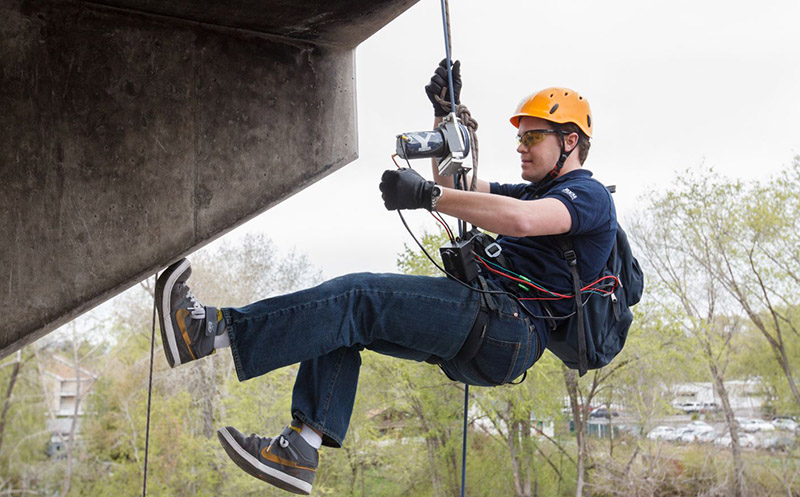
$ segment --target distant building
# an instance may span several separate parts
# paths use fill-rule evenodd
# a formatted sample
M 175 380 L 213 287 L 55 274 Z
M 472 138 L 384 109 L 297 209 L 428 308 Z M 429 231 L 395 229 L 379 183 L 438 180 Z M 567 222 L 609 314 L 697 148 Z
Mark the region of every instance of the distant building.
M 671 405 L 686 412 L 699 412 L 707 410 L 713 410 L 721 408 L 721 404 L 718 393 L 711 382 L 698 382 L 676 385 L 675 399 Z M 766 399 L 763 393 L 763 388 L 759 379 L 750 379 L 746 380 L 732 380 L 724 382 L 731 408 L 739 415 L 745 415 L 750 416 L 759 414 Z
M 57 458 L 63 449 L 63 443 L 69 443 L 73 420 L 75 419 L 75 432 L 76 438 L 80 430 L 80 419 L 84 412 L 86 398 L 98 377 L 94 372 L 82 367 L 76 368 L 73 362 L 57 355 L 48 358 L 44 367 L 44 376 L 43 380 L 49 411 L 53 413 L 52 417 L 48 416 L 47 427 L 52 433 L 50 442 L 47 449 L 48 454 Z M 76 404 L 78 408 L 76 413 Z

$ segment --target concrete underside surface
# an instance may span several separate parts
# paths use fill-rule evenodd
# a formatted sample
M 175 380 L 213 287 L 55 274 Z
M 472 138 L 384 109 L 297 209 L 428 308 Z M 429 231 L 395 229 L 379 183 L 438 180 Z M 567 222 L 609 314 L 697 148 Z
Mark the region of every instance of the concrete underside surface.
M 0 324 L 0 358 L 13 352 L 355 159 L 357 155 L 354 65 L 354 47 L 417 1 L 411 0 L 301 2 L 269 0 L 155 2 L 144 0 L 94 2 L 0 0 L 0 227 L 0 300 L 5 312 Z

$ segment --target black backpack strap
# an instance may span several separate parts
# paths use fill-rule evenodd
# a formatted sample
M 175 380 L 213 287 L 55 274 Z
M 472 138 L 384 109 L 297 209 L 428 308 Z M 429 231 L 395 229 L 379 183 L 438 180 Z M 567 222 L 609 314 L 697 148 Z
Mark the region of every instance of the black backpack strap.
M 577 257 L 571 237 L 563 236 L 557 238 L 559 246 L 567 263 L 572 276 L 573 281 L 574 297 L 576 305 L 578 340 L 578 368 L 579 376 L 583 376 L 588 370 L 588 364 L 586 340 L 586 336 L 581 289 L 580 277 L 577 264 Z

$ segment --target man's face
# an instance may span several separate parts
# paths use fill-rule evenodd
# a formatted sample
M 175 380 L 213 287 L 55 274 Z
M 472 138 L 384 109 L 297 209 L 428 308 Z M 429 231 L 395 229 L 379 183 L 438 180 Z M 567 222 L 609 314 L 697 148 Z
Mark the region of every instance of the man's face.
M 530 146 L 521 143 L 517 148 L 521 161 L 521 177 L 525 180 L 531 182 L 540 182 L 555 166 L 561 153 L 561 142 L 558 134 L 549 133 L 543 135 L 542 141 Z M 522 136 L 527 132 L 533 130 L 553 130 L 552 126 L 548 121 L 538 118 L 525 116 L 520 119 L 518 136 Z

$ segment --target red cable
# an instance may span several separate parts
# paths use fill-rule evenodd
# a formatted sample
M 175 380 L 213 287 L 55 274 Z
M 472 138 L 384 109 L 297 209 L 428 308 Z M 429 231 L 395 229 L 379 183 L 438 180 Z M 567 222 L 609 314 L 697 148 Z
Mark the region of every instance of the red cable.
M 492 268 L 479 256 L 476 256 L 479 262 L 490 271 L 494 273 L 525 285 L 531 286 L 542 292 L 557 296 L 555 297 L 521 298 L 521 300 L 558 300 L 574 298 L 574 295 L 566 295 L 550 291 L 531 282 L 517 278 Z M 581 288 L 581 292 L 590 290 L 599 292 L 605 295 L 610 295 L 617 288 L 619 281 L 617 277 L 610 275 L 600 278 Z M 611 289 L 607 290 L 600 288 L 591 288 L 594 286 L 607 279 L 612 279 L 614 283 Z
M 512 276 L 494 269 L 492 268 L 484 261 L 478 256 L 479 263 L 480 262 L 490 271 L 527 286 L 531 286 L 537 289 L 542 292 L 549 293 L 558 297 L 558 298 L 552 300 L 558 300 L 568 298 L 572 298 L 572 296 L 560 294 L 555 292 L 552 292 L 528 281 L 518 278 Z
M 510 275 L 491 268 L 485 261 L 478 256 L 476 256 L 479 262 L 485 266 L 489 271 L 525 285 L 531 286 L 544 293 L 554 295 L 557 297 L 521 298 L 519 300 L 558 300 L 574 298 L 574 295 L 565 295 L 555 292 L 550 291 L 531 282 L 514 277 Z M 620 283 L 617 277 L 609 275 L 598 279 L 582 288 L 581 293 L 588 290 L 600 292 L 605 295 L 611 295 Z M 452 232 L 447 224 L 438 214 L 431 211 L 431 215 L 443 226 L 451 242 L 454 240 Z M 614 280 L 611 290 L 605 290 L 601 288 L 591 288 L 605 279 L 610 279 Z M 396 154 L 392 154 L 391 158 L 398 169 L 402 168 L 395 160 Z
M 598 279 L 582 288 L 580 289 L 583 291 L 588 289 L 604 280 L 608 279 L 612 279 L 614 282 L 612 289 L 612 291 L 618 286 L 619 282 L 618 278 L 612 275 L 608 275 Z M 598 289 L 596 290 L 603 291 L 599 289 Z
M 431 215 L 443 226 L 451 242 L 453 242 L 454 238 L 452 232 L 446 222 L 442 219 L 440 214 L 438 212 L 432 211 L 431 210 Z

